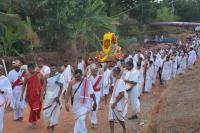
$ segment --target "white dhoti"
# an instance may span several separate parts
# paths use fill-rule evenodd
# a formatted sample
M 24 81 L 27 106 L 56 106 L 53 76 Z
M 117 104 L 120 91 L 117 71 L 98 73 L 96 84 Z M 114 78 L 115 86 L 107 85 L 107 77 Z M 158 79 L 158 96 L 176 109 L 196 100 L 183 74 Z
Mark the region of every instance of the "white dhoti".
M 198 47 L 197 55 L 200 56 L 200 44 Z
M 182 64 L 181 64 L 178 69 L 177 72 L 179 74 L 184 74 L 185 72 L 185 70 Z
M 188 68 L 191 69 L 192 69 L 195 62 L 196 62 L 197 56 L 195 51 L 193 50 L 189 52 L 188 63 Z
M 195 62 L 194 59 L 188 58 L 188 68 L 191 69 L 192 69 Z
M 110 80 L 111 72 L 108 68 L 104 73 L 103 76 L 103 77 L 102 81 L 103 79 L 102 84 L 102 96 L 108 95 L 109 93 L 110 82 L 112 82 Z
M 128 93 L 128 99 L 130 100 L 133 112 L 135 113 L 139 113 L 140 111 L 140 103 L 138 98 L 140 93 L 139 92 L 138 86 L 139 82 L 139 77 L 140 73 L 139 70 L 134 69 L 132 70 L 127 72 L 125 78 L 125 80 L 132 81 L 136 83 L 136 85 L 132 88 L 129 87 L 133 86 L 127 83 L 126 82 L 126 86 L 125 89 L 130 91 Z M 132 90 L 129 90 L 130 88 Z
M 138 83 L 138 91 L 140 97 L 142 93 L 143 92 L 144 80 Z
M 46 108 L 44 108 L 43 113 L 44 118 L 45 122 L 47 122 L 51 128 L 52 125 L 53 126 L 57 125 L 59 120 L 60 112 L 60 105 L 57 103 L 52 101 L 55 99 L 45 99 L 44 103 L 44 107 L 45 107 L 50 107 L 45 109 Z
M 94 112 L 91 108 L 90 115 L 91 123 L 93 124 L 97 124 L 97 113 L 99 106 L 101 96 L 101 92 L 94 92 L 96 99 L 97 107 L 95 111 Z M 93 102 L 92 100 L 92 104 L 93 106 Z
M 91 83 L 88 79 L 85 78 L 82 83 L 80 81 L 72 86 L 72 94 L 74 94 L 73 100 L 73 104 L 72 109 L 73 115 L 75 120 L 74 133 L 87 133 L 86 122 L 86 116 L 88 112 L 90 109 L 91 100 L 89 96 L 91 96 L 91 94 L 94 94 L 93 89 L 93 87 Z M 86 96 L 83 96 L 82 92 L 86 92 L 85 95 Z M 80 83 L 82 84 L 80 86 Z M 75 92 L 76 90 L 76 94 Z
M 139 88 L 135 87 L 129 92 L 128 93 L 129 99 L 131 103 L 133 113 L 136 114 L 138 114 L 140 111 L 140 102 L 138 96 L 138 89 Z
M 108 86 L 104 86 L 101 93 L 103 93 L 100 95 L 104 96 L 109 94 L 109 84 Z
M 153 78 L 154 75 L 154 68 L 155 67 L 151 66 L 147 69 L 145 81 L 144 91 L 147 92 L 151 92 L 153 81 L 154 76 Z
M 121 121 L 125 121 L 125 115 L 127 114 L 128 106 L 128 95 L 125 89 L 125 83 L 122 79 L 118 79 L 115 84 L 114 87 L 114 88 L 110 101 L 109 109 L 108 120 L 111 121 L 116 120 Z M 112 104 L 116 102 L 116 97 L 118 97 L 120 93 L 124 93 L 124 97 L 119 101 L 114 109 L 111 108 Z
M 117 120 L 121 121 L 125 121 L 125 116 L 122 111 L 115 108 L 116 109 L 112 109 L 110 104 L 109 109 L 108 120 L 110 121 Z M 128 106 L 127 105 L 127 107 L 128 107 Z
M 24 72 L 23 70 L 18 71 L 14 70 L 11 70 L 8 75 L 8 77 L 13 88 L 13 92 L 11 100 L 11 104 L 10 105 L 12 109 L 13 107 L 14 115 L 14 120 L 17 120 L 23 117 L 23 110 L 25 107 L 25 103 L 24 99 L 23 101 L 20 100 L 22 92 L 22 85 L 24 80 L 23 76 Z
M 4 107 L 0 107 L 0 133 L 3 133 L 3 125 L 4 111 Z
M 59 121 L 60 113 L 60 104 L 55 101 L 55 98 L 60 98 L 59 96 L 59 92 L 63 90 L 59 90 L 62 89 L 60 85 L 64 83 L 64 79 L 62 75 L 60 74 L 58 74 L 54 76 L 47 79 L 47 83 L 46 92 L 45 98 L 43 104 L 43 110 L 44 120 L 48 123 L 50 127 L 57 125 L 58 121 Z
M 151 92 L 152 86 L 153 81 L 152 80 L 150 77 L 146 77 L 145 81 L 145 85 L 144 90 L 146 92 Z
M 4 132 L 3 131 L 3 126 L 4 112 L 4 108 L 8 106 L 8 101 L 10 101 L 10 98 L 12 94 L 12 88 L 10 82 L 8 78 L 4 76 L 0 76 L 0 92 L 1 90 L 0 95 L 0 133 Z
M 77 102 L 76 106 L 74 102 L 73 109 L 73 113 L 75 120 L 74 133 L 87 133 L 86 121 L 86 117 L 88 110 L 88 106 L 85 106 L 78 103 Z
M 25 107 L 24 101 L 20 101 L 21 96 L 22 92 L 22 86 L 16 86 L 13 90 L 13 92 L 11 101 L 11 105 L 10 105 L 12 109 L 13 107 L 14 115 L 14 120 L 16 120 L 22 117 L 23 117 L 23 111 L 24 105 Z
M 159 68 L 159 66 L 155 66 L 154 69 L 153 80 L 153 84 L 157 83 L 156 82 L 157 75 Z
M 172 70 L 172 74 L 173 78 L 175 78 L 177 73 L 177 67 L 173 67 Z
M 3 124 L 4 114 L 5 102 L 5 98 L 1 93 L 0 96 L 0 133 L 4 132 L 3 131 Z
M 162 73 L 161 75 L 161 79 L 164 81 L 167 81 L 171 79 L 172 69 L 172 62 L 170 61 L 166 61 L 165 63 L 164 61 Z
M 139 95 L 137 96 L 141 96 L 142 92 L 143 92 L 144 80 L 144 73 L 143 69 L 141 69 L 139 75 L 138 89 L 138 91 Z
M 185 57 L 181 59 L 180 59 L 179 63 L 179 67 L 177 71 L 178 74 L 184 74 L 185 73 L 186 65 L 186 57 Z

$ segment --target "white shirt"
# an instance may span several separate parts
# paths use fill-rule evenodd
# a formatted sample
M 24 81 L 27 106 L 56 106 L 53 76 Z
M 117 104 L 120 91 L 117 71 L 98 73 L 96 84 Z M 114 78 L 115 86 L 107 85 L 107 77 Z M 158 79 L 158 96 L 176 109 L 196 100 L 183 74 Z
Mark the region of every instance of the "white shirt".
M 49 67 L 45 65 L 42 65 L 44 66 L 40 69 L 40 73 L 44 76 L 45 76 L 49 75 L 51 71 Z

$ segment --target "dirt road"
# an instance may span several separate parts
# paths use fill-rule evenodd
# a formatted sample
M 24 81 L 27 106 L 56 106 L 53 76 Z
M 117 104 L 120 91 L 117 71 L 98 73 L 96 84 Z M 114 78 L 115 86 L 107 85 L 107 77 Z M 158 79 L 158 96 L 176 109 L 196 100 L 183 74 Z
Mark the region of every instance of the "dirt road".
M 127 128 L 128 133 L 145 133 L 143 132 L 152 133 L 195 133 L 200 132 L 200 96 L 200 64 L 198 64 L 194 70 L 188 72 L 183 76 L 178 76 L 176 79 L 172 80 L 166 88 L 157 84 L 153 88 L 152 94 L 144 94 L 141 99 L 141 110 L 140 119 L 132 121 L 126 120 Z M 16 122 L 12 121 L 13 117 L 13 112 L 5 112 L 5 133 L 48 133 L 46 126 L 41 118 L 38 124 L 38 129 L 30 129 L 30 124 L 28 123 L 29 107 L 24 112 L 24 120 L 21 122 Z M 71 112 L 67 112 L 62 108 L 61 117 L 59 123 L 56 129 L 55 133 L 72 133 L 74 121 Z M 87 118 L 87 126 L 89 130 L 89 133 L 109 133 L 109 124 L 107 118 L 107 109 L 99 110 L 98 115 L 98 127 L 94 130 L 90 129 L 89 121 Z M 116 133 L 121 133 L 121 127 L 117 123 L 115 129 Z M 131 111 L 129 107 L 129 112 L 127 117 L 131 115 Z

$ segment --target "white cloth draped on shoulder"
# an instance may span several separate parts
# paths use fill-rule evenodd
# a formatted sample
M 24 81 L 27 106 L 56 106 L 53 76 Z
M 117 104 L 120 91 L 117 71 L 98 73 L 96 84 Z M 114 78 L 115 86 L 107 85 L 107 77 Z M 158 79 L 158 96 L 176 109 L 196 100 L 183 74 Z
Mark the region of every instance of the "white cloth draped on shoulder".
M 56 74 L 56 75 L 47 79 L 47 83 L 46 90 L 45 98 L 43 104 L 43 113 L 45 122 L 46 122 L 50 125 L 48 126 L 53 126 L 57 125 L 59 118 L 60 114 L 60 110 L 61 106 L 59 102 L 58 104 L 55 100 L 56 97 L 58 97 L 60 89 L 63 89 L 60 87 L 62 87 L 64 82 L 64 78 L 62 74 Z
M 101 96 L 102 84 L 102 76 L 98 75 L 95 77 L 93 77 L 92 74 L 89 78 L 89 79 L 92 84 L 96 100 L 97 106 L 96 110 L 94 111 L 91 107 L 90 112 L 90 119 L 92 124 L 97 124 L 97 114 L 99 106 Z M 92 98 L 91 101 L 91 106 L 92 106 L 94 102 Z
M 188 68 L 192 69 L 195 62 L 196 62 L 197 56 L 196 52 L 193 50 L 189 52 L 188 57 Z
M 109 110 L 108 118 L 110 121 L 115 120 L 125 121 L 125 119 L 124 118 L 127 113 L 128 107 L 128 95 L 125 89 L 125 82 L 121 79 L 117 79 L 119 80 L 116 80 L 113 91 L 110 101 Z M 124 93 L 124 97 L 118 102 L 116 107 L 114 108 L 116 109 L 112 109 L 111 107 L 114 102 L 115 104 L 116 98 L 116 96 L 117 98 L 122 91 Z
M 154 69 L 153 80 L 153 84 L 157 83 L 156 82 L 157 73 L 158 73 L 160 65 L 160 59 L 159 58 L 155 60 L 153 66 L 154 64 Z
M 130 100 L 133 112 L 136 114 L 140 112 L 140 103 L 139 98 L 138 98 L 140 94 L 138 85 L 139 83 L 139 70 L 133 69 L 131 71 L 127 71 L 125 78 L 125 80 L 132 81 L 134 81 L 136 83 L 133 87 L 128 93 L 129 99 Z M 131 88 L 131 85 L 127 83 L 126 83 L 125 87 L 127 90 L 130 86 Z
M 72 79 L 72 74 L 71 67 L 69 64 L 65 69 L 63 73 L 62 73 L 64 78 L 63 91 L 67 91 L 67 90 L 69 83 Z
M 0 79 L 0 92 L 1 90 L 0 97 L 0 133 L 3 132 L 3 125 L 4 121 L 3 123 L 4 115 L 4 108 L 7 107 L 7 103 L 10 99 L 12 94 L 12 88 L 10 82 L 8 78 L 4 76 L 1 76 Z
M 23 110 L 25 107 L 25 100 L 20 101 L 22 100 L 20 100 L 22 92 L 22 88 L 23 82 L 16 85 L 14 86 L 12 85 L 16 83 L 16 81 L 20 78 L 18 77 L 22 77 L 23 71 L 21 70 L 17 72 L 14 68 L 13 70 L 10 71 L 8 75 L 8 77 L 12 86 L 13 86 L 13 93 L 12 95 L 11 102 L 10 106 L 12 107 L 14 111 L 13 110 L 14 114 L 14 120 L 16 120 L 22 117 L 23 117 Z M 23 81 L 23 79 L 21 80 Z
M 178 68 L 177 73 L 180 74 L 184 74 L 185 72 L 187 60 L 186 56 L 182 57 L 179 57 L 178 62 Z
M 86 115 L 90 109 L 90 95 L 94 93 L 92 85 L 90 81 L 86 78 L 85 78 L 82 83 L 80 82 L 82 81 L 75 83 L 72 87 L 72 94 L 74 94 L 76 89 L 77 89 L 80 83 L 81 83 L 81 85 L 74 96 L 72 110 L 75 121 L 74 133 L 87 133 L 87 130 L 85 122 L 86 116 Z M 85 92 L 85 95 L 83 95 L 83 92 Z
M 103 74 L 103 78 L 102 81 L 103 79 L 102 84 L 103 87 L 102 92 L 102 96 L 108 95 L 109 93 L 109 89 L 111 81 L 110 82 L 111 74 L 111 70 L 107 69 Z
M 144 91 L 147 92 L 151 92 L 153 82 L 154 74 L 154 65 L 150 65 L 152 66 L 148 66 L 148 68 L 147 68 L 145 76 L 147 76 L 145 78 L 145 82 Z
M 170 59 L 169 61 L 165 61 L 163 64 L 162 74 L 161 78 L 163 81 L 167 81 L 171 79 L 172 69 L 172 63 Z

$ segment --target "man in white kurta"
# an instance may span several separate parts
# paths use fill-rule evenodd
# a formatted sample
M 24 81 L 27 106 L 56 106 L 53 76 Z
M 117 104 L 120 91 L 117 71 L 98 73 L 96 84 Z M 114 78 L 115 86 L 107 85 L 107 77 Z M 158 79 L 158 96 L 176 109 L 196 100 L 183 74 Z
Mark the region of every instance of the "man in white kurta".
M 82 78 L 82 72 L 80 69 L 76 69 L 78 70 L 75 70 L 75 79 L 74 79 L 71 81 L 67 90 L 66 103 L 66 110 L 69 111 L 68 101 L 70 96 L 72 96 L 73 102 L 72 109 L 73 115 L 75 120 L 74 133 L 87 133 L 86 122 L 86 116 L 89 111 L 91 108 L 90 103 L 91 105 L 91 99 L 92 97 L 94 102 L 93 106 L 93 110 L 96 110 L 96 106 L 97 106 L 95 97 L 92 85 L 88 78 Z
M 140 107 L 139 94 L 138 86 L 139 82 L 139 70 L 135 69 L 133 69 L 133 65 L 131 61 L 129 61 L 128 63 L 127 61 L 126 67 L 128 71 L 127 72 L 125 77 L 126 89 L 128 91 L 128 95 L 131 103 L 133 114 L 129 119 L 130 120 L 138 118 L 137 115 L 140 111 Z
M 4 70 L 2 65 L 0 65 L 0 133 L 3 133 L 3 127 L 4 111 L 5 107 L 9 106 L 8 105 L 7 102 L 7 100 L 8 102 L 11 97 L 12 93 L 12 89 L 9 79 L 3 75 L 3 72 Z
M 94 92 L 96 99 L 97 106 L 96 110 L 91 109 L 90 112 L 90 116 L 91 128 L 94 128 L 94 125 L 97 124 L 97 113 L 99 106 L 101 96 L 102 84 L 102 76 L 100 75 L 98 75 L 98 68 L 95 66 L 91 68 L 91 74 L 89 78 L 89 79 L 92 84 Z M 93 105 L 93 101 L 91 101 L 91 105 Z
M 23 116 L 24 102 L 20 100 L 22 91 L 22 86 L 24 81 L 23 72 L 24 71 L 20 70 L 21 64 L 22 63 L 18 60 L 17 59 L 14 65 L 15 68 L 9 72 L 8 77 L 12 86 L 13 92 L 11 102 L 11 108 L 13 108 L 14 115 L 14 119 L 15 121 L 19 121 L 22 120 Z
M 47 83 L 45 91 L 45 95 L 43 103 L 43 113 L 45 122 L 47 122 L 49 129 L 50 127 L 53 131 L 54 129 L 54 125 L 55 127 L 58 123 L 60 114 L 61 103 L 60 102 L 60 97 L 61 95 L 64 82 L 64 78 L 62 74 L 58 73 L 54 73 L 56 72 L 56 68 L 55 66 L 51 66 L 51 71 L 52 71 L 49 78 L 47 79 Z
M 196 62 L 197 56 L 196 51 L 192 48 L 190 48 L 190 52 L 188 54 L 188 68 L 191 69 L 192 69 L 195 62 Z

